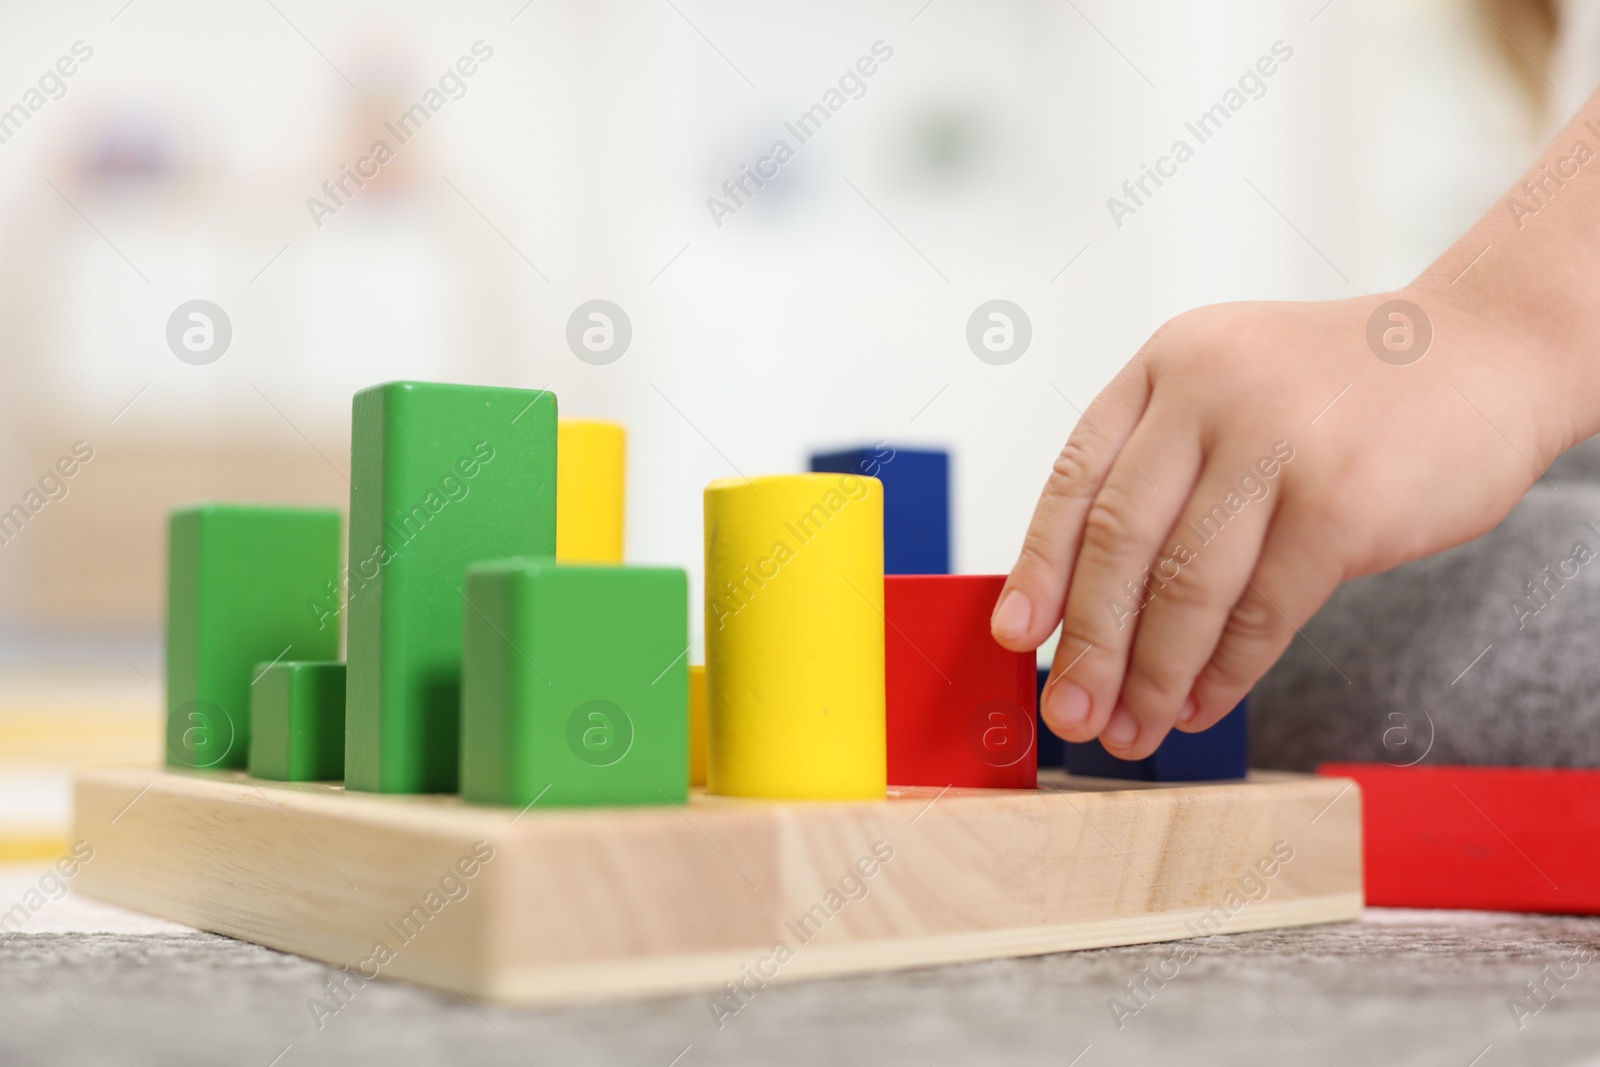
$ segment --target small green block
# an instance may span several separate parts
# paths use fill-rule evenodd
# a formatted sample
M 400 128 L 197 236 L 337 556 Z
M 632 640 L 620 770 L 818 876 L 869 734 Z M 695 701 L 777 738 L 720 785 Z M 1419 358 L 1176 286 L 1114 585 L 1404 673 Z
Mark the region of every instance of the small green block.
M 542 391 L 397 381 L 360 391 L 353 401 L 351 519 L 348 576 L 348 689 L 345 782 L 348 789 L 400 793 L 456 791 L 459 771 L 461 645 L 465 575 L 470 562 L 522 555 L 555 554 L 556 406 L 554 394 Z
M 248 770 L 253 777 L 282 781 L 325 781 L 343 778 L 344 762 L 346 665 L 339 662 L 282 662 L 259 665 L 251 695 L 251 736 Z
M 688 791 L 687 630 L 687 577 L 682 569 L 556 564 L 552 559 L 521 559 L 479 563 L 468 570 L 462 681 L 461 793 L 467 802 L 508 805 L 570 806 L 683 803 Z
M 244 768 L 251 745 L 250 698 L 256 664 L 282 659 L 323 660 L 337 657 L 339 630 L 318 607 L 339 579 L 341 517 L 336 510 L 212 504 L 173 511 L 170 519 L 167 630 L 167 764 L 197 768 Z

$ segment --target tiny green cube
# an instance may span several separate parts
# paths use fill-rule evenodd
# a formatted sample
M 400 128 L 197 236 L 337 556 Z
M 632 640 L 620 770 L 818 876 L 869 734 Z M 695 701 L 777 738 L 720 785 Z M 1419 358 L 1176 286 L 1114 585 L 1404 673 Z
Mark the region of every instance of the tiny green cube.
M 260 665 L 252 686 L 251 705 L 252 731 L 249 752 L 249 773 L 256 778 L 283 781 L 325 781 L 342 779 L 344 770 L 345 695 L 346 671 L 343 662 L 282 662 Z
M 167 706 L 167 761 L 170 766 L 197 768 L 245 768 L 251 744 L 250 696 L 258 664 L 280 660 L 332 660 L 339 652 L 339 621 L 328 605 L 340 601 L 341 516 L 336 510 L 223 504 L 210 504 L 173 511 L 170 522 L 166 658 Z
M 687 576 L 677 568 L 559 564 L 549 558 L 520 558 L 474 564 L 468 571 L 463 641 L 461 791 L 467 802 L 506 805 L 575 806 L 683 803 L 688 791 L 687 632 Z

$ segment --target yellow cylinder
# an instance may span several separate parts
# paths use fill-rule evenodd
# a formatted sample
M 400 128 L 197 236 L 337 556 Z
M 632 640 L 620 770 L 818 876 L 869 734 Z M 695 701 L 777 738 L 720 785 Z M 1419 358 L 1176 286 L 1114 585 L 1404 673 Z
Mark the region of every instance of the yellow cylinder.
M 886 792 L 883 579 L 883 487 L 877 479 L 853 474 L 818 474 L 716 480 L 705 491 L 705 616 L 709 733 L 708 792 L 725 795 L 802 799 L 878 798 Z
M 558 420 L 556 559 L 567 562 L 623 563 L 625 491 L 626 437 L 624 428 L 616 423 L 563 418 Z
M 705 666 L 701 665 L 689 665 L 688 672 L 689 698 L 688 702 L 689 720 L 690 786 L 704 787 L 707 783 L 708 749 L 708 722 Z

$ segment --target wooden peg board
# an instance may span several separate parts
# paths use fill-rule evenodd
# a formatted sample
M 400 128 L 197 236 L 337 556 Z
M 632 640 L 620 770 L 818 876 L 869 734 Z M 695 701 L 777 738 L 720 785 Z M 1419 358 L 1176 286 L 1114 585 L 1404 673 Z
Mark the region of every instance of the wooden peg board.
M 509 1002 L 538 1003 L 721 989 L 726 982 L 786 980 L 1356 919 L 1362 905 L 1360 793 L 1345 779 L 1260 772 L 1241 782 L 1168 785 L 1073 779 L 1045 770 L 1038 791 L 904 789 L 873 803 L 754 801 L 694 794 L 686 806 L 521 811 L 464 805 L 458 797 L 346 794 L 339 785 L 255 781 L 238 772 L 175 773 L 153 768 L 102 768 L 77 775 L 75 836 L 95 849 L 74 883 L 88 895 L 172 920 L 377 975 Z

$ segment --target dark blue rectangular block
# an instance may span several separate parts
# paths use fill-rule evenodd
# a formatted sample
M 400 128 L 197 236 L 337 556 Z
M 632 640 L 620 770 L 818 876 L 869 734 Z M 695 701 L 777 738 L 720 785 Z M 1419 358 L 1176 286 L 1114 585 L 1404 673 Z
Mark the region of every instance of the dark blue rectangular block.
M 1248 717 L 1247 698 L 1209 729 L 1198 733 L 1186 733 L 1173 729 L 1152 755 L 1142 760 L 1126 761 L 1109 754 L 1098 739 L 1084 743 L 1065 743 L 1065 764 L 1068 774 L 1130 780 L 1169 782 L 1238 779 L 1246 776 L 1248 763 Z
M 1042 716 L 1037 719 L 1036 728 L 1037 743 L 1036 747 L 1038 767 L 1063 768 L 1066 742 L 1054 734 L 1044 722 Z M 1037 707 L 1042 707 L 1043 693 L 1050 674 L 1050 666 L 1037 667 Z
M 885 574 L 950 574 L 950 522 L 949 453 L 941 450 L 898 449 L 884 444 L 811 455 L 810 471 L 861 474 L 881 479 L 884 487 Z

